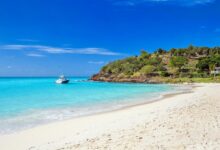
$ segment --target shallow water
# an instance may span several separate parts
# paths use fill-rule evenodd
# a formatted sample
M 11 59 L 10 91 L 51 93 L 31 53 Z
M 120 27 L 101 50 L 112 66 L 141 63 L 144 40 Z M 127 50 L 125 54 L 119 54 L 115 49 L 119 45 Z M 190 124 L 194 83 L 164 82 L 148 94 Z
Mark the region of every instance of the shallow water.
M 143 84 L 121 83 L 91 82 L 86 79 L 88 78 L 70 78 L 71 82 L 65 85 L 60 85 L 53 83 L 57 78 L 0 78 L 0 134 L 8 133 L 35 126 L 41 124 L 59 120 L 69 119 L 75 117 L 106 111 L 108 111 L 146 102 L 156 99 L 166 93 L 179 92 L 188 88 L 185 87 L 163 84 Z

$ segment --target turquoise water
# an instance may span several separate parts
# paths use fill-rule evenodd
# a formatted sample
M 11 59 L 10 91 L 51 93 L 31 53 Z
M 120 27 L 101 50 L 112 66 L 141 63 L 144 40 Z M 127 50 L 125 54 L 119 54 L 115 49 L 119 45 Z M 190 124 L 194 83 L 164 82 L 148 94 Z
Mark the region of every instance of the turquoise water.
M 0 78 L 0 133 L 7 133 L 34 126 L 39 124 L 81 116 L 104 111 L 107 111 L 145 102 L 157 98 L 165 93 L 179 91 L 183 89 L 176 86 L 161 84 L 156 85 L 150 84 L 113 83 L 97 82 L 88 81 L 87 78 L 70 78 L 71 82 L 65 85 L 59 85 L 54 82 L 57 78 Z

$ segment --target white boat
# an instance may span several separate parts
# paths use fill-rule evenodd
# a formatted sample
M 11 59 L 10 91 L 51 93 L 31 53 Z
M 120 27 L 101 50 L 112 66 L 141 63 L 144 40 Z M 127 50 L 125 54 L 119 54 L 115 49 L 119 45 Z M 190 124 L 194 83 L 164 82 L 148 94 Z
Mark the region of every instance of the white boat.
M 69 80 L 64 77 L 66 76 L 62 75 L 59 77 L 60 78 L 56 80 L 56 83 L 59 84 L 65 84 L 69 83 Z

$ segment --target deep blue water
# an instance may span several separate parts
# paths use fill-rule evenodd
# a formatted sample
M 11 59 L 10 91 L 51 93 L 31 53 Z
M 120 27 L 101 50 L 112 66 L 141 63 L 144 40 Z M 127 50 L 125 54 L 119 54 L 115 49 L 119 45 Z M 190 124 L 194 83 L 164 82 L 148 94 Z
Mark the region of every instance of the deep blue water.
M 140 103 L 146 102 L 159 97 L 160 96 L 165 93 L 183 90 L 177 86 L 162 84 L 143 84 L 121 83 L 91 82 L 86 79 L 88 78 L 70 78 L 71 82 L 65 85 L 61 85 L 55 84 L 56 78 L 0 78 L 0 133 L 5 133 L 25 128 L 34 126 L 38 124 L 47 123 L 53 121 L 67 119 L 74 117 L 120 108 Z

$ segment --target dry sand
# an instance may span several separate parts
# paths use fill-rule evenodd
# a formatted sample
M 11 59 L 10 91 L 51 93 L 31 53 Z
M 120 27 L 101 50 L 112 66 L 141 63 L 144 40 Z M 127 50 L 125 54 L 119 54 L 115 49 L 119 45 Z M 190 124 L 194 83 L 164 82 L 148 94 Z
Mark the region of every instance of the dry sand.
M 122 150 L 127 149 L 133 150 L 166 149 L 201 149 L 220 150 L 220 84 L 200 84 L 200 87 L 195 88 L 192 93 L 189 93 L 172 96 L 156 102 L 133 107 L 111 112 L 105 113 L 63 121 L 37 127 L 9 135 L 0 136 L 0 150 L 53 150 L 94 149 Z

